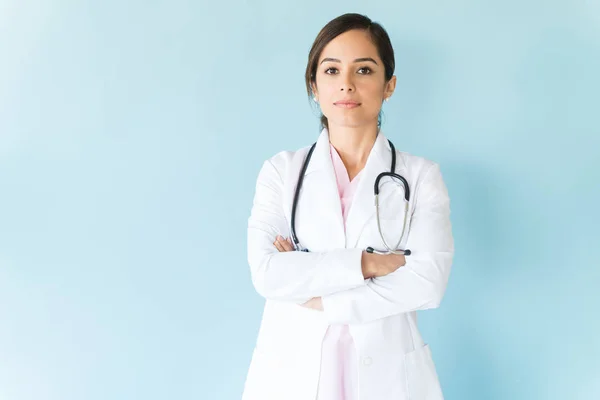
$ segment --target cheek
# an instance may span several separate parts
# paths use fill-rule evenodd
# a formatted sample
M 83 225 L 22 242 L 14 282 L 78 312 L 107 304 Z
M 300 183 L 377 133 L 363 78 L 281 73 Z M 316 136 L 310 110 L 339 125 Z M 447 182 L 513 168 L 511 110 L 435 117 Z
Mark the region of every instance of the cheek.
M 334 89 L 327 87 L 322 87 L 319 91 L 318 100 L 319 106 L 325 115 L 332 110 L 336 108 L 333 103 L 339 99 L 339 92 Z
M 363 99 L 372 103 L 377 103 L 382 101 L 384 93 L 384 89 L 382 85 L 377 82 L 365 82 L 364 84 L 357 88 Z
M 377 114 L 381 108 L 383 100 L 384 93 L 382 89 L 379 85 L 375 86 L 374 85 L 370 85 L 363 88 L 361 92 L 361 98 L 363 101 L 363 105 L 368 112 L 372 113 Z
M 324 99 L 322 100 L 327 101 L 331 102 L 334 101 L 335 97 L 340 95 L 339 94 L 339 89 L 332 85 L 321 84 L 318 88 L 319 95 L 319 99 Z

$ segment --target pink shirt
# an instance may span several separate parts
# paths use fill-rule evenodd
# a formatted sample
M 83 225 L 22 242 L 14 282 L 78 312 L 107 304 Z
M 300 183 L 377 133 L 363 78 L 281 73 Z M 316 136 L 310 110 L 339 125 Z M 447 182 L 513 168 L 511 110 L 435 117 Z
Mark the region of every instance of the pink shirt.
M 357 373 L 357 358 L 353 340 L 347 325 L 330 325 L 324 338 L 322 346 L 321 369 L 317 400 L 358 400 Z M 334 147 L 330 143 L 330 152 L 335 173 L 342 210 L 343 219 L 345 227 L 347 217 L 362 171 L 350 181 L 344 164 Z

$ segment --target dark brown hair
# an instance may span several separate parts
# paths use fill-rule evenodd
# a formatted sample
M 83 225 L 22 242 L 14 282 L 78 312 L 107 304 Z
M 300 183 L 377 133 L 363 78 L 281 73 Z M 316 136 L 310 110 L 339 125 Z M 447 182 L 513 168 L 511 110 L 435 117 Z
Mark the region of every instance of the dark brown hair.
M 312 85 L 316 83 L 316 70 L 318 66 L 318 61 L 324 48 L 328 43 L 341 34 L 354 29 L 364 30 L 369 33 L 372 40 L 384 65 L 386 82 L 390 80 L 394 75 L 395 63 L 394 51 L 389 36 L 383 27 L 378 23 L 363 15 L 354 13 L 347 13 L 332 20 L 325 25 L 318 34 L 312 46 L 308 56 L 308 61 L 305 74 L 305 81 L 307 92 L 311 99 L 313 96 Z M 328 122 L 325 116 L 321 114 L 321 123 L 322 127 L 328 127 Z

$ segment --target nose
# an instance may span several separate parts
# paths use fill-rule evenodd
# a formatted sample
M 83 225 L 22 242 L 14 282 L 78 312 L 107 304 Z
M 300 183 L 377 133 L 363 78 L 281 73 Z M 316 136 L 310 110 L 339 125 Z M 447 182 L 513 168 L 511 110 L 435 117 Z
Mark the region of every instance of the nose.
M 351 92 L 355 91 L 355 88 L 351 73 L 347 73 L 346 75 L 345 73 L 341 81 L 340 91 L 344 92 Z

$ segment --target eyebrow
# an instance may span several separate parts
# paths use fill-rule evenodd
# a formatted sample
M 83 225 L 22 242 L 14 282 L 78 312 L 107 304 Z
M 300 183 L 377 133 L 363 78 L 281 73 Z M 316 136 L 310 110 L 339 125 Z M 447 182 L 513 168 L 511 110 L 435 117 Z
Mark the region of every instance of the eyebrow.
M 356 63 L 368 61 L 372 62 L 377 65 L 378 65 L 376 61 L 372 58 L 368 57 L 364 57 L 362 58 L 358 58 L 354 60 L 354 63 Z M 326 62 L 335 62 L 339 63 L 342 62 L 338 59 L 332 58 L 325 58 L 321 61 L 321 65 L 322 64 Z

